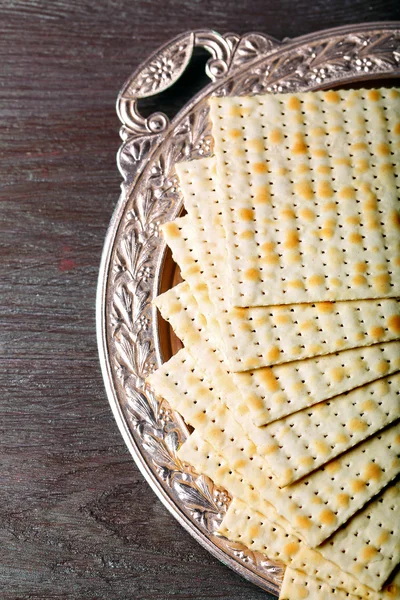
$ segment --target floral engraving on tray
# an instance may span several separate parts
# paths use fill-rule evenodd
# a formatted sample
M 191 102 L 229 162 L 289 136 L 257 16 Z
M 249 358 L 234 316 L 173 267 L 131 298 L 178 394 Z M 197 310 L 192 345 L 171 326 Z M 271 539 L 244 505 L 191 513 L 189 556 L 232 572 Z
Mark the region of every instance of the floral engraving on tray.
M 224 95 L 305 90 L 357 80 L 366 75 L 400 76 L 400 31 L 394 26 L 365 26 L 341 31 L 322 32 L 305 41 L 280 43 L 267 36 L 252 33 L 241 37 L 234 34 L 223 36 L 211 31 L 190 32 L 174 40 L 158 52 L 136 72 L 120 94 L 118 111 L 123 125 L 121 134 L 124 141 L 117 160 L 124 179 L 121 201 L 125 207 L 112 243 L 109 268 L 101 274 L 107 285 L 105 295 L 105 326 L 108 346 L 102 352 L 112 371 L 112 384 L 120 408 L 134 440 L 131 448 L 148 466 L 148 471 L 162 493 L 169 497 L 170 507 L 178 506 L 191 521 L 193 530 L 198 529 L 207 536 L 210 550 L 216 547 L 224 551 L 227 562 L 244 575 L 270 591 L 278 592 L 282 576 L 282 567 L 263 555 L 217 535 L 216 531 L 231 501 L 228 493 L 214 485 L 211 480 L 180 461 L 176 452 L 190 433 L 181 418 L 162 398 L 156 398 L 144 379 L 159 364 L 159 339 L 152 303 L 164 249 L 159 233 L 159 224 L 176 217 L 182 204 L 174 164 L 179 161 L 204 157 L 213 153 L 206 99 L 210 94 Z M 163 113 L 156 113 L 147 120 L 140 116 L 136 99 L 160 92 L 176 81 L 186 67 L 196 45 L 206 48 L 212 54 L 206 69 L 212 81 L 208 87 L 191 101 L 179 118 L 170 123 Z

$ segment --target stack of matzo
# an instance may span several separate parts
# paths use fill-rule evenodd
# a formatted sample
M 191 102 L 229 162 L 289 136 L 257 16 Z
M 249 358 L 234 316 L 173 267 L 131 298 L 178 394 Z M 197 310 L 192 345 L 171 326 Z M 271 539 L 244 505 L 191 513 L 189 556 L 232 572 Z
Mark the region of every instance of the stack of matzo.
M 379 89 L 210 99 L 214 157 L 176 165 L 187 215 L 163 226 L 163 233 L 185 281 L 157 298 L 157 306 L 186 346 L 149 378 L 149 383 L 195 430 L 179 451 L 180 457 L 227 490 L 233 499 L 220 528 L 220 533 L 287 565 L 281 595 L 286 600 L 339 598 L 400 598 L 400 577 L 395 571 L 399 562 L 400 380 L 400 219 L 398 202 L 400 158 L 400 92 L 390 89 Z

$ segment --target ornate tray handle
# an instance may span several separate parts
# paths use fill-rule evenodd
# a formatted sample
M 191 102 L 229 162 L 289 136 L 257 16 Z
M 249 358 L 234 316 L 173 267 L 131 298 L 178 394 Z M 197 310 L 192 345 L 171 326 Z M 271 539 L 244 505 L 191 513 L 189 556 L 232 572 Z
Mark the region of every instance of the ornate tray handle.
M 169 118 L 163 112 L 157 112 L 146 118 L 142 117 L 138 111 L 137 100 L 153 96 L 162 92 L 173 85 L 183 73 L 189 64 L 195 47 L 201 47 L 210 52 L 211 57 L 206 66 L 206 72 L 212 81 L 223 76 L 227 72 L 229 59 L 232 52 L 232 48 L 239 38 L 234 35 L 226 39 L 219 34 L 211 31 L 199 31 L 186 33 L 176 38 L 154 53 L 132 76 L 122 90 L 118 98 L 117 107 L 118 114 L 124 126 L 121 131 L 121 137 L 126 140 L 128 136 L 146 134 L 159 134 L 168 128 Z
M 242 38 L 234 33 L 222 35 L 210 30 L 199 30 L 182 34 L 158 50 L 144 63 L 136 70 L 123 87 L 117 101 L 117 112 L 122 123 L 121 136 L 124 140 L 133 135 L 157 135 L 166 130 L 169 124 L 169 119 L 163 112 L 157 112 L 146 118 L 142 117 L 138 110 L 137 100 L 153 96 L 162 92 L 173 85 L 183 73 L 189 64 L 195 47 L 200 47 L 212 54 L 206 65 L 206 73 L 212 82 L 222 78 L 233 68 L 238 67 L 252 59 L 260 58 L 260 54 L 267 52 L 280 43 L 272 38 L 259 34 L 250 34 Z

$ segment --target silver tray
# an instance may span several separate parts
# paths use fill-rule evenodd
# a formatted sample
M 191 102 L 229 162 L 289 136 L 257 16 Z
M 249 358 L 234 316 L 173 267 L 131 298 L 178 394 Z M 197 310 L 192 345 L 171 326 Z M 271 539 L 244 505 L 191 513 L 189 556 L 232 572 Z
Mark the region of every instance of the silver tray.
M 270 593 L 278 594 L 283 572 L 280 565 L 238 543 L 233 543 L 214 533 L 232 499 L 228 493 L 178 459 L 176 451 L 190 433 L 182 418 L 163 401 L 158 401 L 145 384 L 146 376 L 174 353 L 179 346 L 168 326 L 160 320 L 152 303 L 153 298 L 173 285 L 179 276 L 159 232 L 159 225 L 176 217 L 183 207 L 174 168 L 176 162 L 211 155 L 212 145 L 206 100 L 211 95 L 244 95 L 319 89 L 400 76 L 400 23 L 374 23 L 337 28 L 282 42 L 260 33 L 222 35 L 210 30 L 189 31 L 167 43 L 138 68 L 124 85 L 118 97 L 117 110 L 122 123 L 121 134 L 123 142 L 118 154 L 118 165 L 123 178 L 121 195 L 110 224 L 103 251 L 99 278 L 97 304 L 97 329 L 101 367 L 110 404 L 122 435 L 137 465 L 157 495 L 178 521 L 210 552 L 235 571 Z M 188 67 L 197 46 L 211 53 L 205 70 L 211 81 L 170 121 L 163 112 L 155 112 L 145 119 L 139 111 L 138 101 L 161 93 L 175 83 Z

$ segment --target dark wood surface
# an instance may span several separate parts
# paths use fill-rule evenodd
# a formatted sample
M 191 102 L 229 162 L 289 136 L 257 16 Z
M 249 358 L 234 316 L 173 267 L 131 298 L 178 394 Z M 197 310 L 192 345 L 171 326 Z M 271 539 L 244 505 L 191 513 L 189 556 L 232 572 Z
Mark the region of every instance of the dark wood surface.
M 120 180 L 115 164 L 119 125 L 114 108 L 116 94 L 129 73 L 157 47 L 183 30 L 204 27 L 223 32 L 260 30 L 279 38 L 295 36 L 324 28 L 363 21 L 400 19 L 399 1 L 323 0 L 241 0 L 234 3 L 206 0 L 125 1 L 119 0 L 0 0 L 0 196 L 1 200 L 0 411 L 0 596 L 2 600 L 151 599 L 257 600 L 269 596 L 234 574 L 205 551 L 174 521 L 143 479 L 127 451 L 108 407 L 97 358 L 94 310 L 97 273 L 104 236 L 118 195 Z

